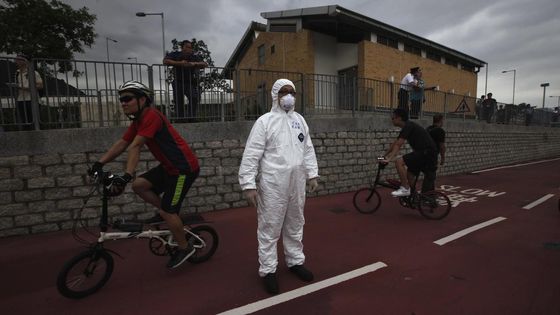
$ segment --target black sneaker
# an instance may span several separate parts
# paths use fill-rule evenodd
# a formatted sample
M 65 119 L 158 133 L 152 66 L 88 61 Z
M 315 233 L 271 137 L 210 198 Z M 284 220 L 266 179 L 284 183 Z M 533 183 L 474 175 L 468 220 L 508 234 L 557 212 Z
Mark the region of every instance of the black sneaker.
M 265 290 L 270 294 L 278 294 L 279 291 L 278 284 L 275 273 L 268 273 L 264 278 L 263 276 L 263 281 L 265 286 Z
M 302 265 L 295 265 L 291 267 L 290 266 L 289 270 L 294 273 L 297 277 L 303 281 L 307 282 L 311 282 L 314 278 L 313 274 Z
M 165 221 L 158 212 L 154 216 L 143 221 L 143 223 L 148 224 L 160 224 L 165 223 Z
M 172 255 L 167 265 L 168 269 L 173 269 L 179 266 L 183 263 L 191 256 L 194 254 L 195 250 L 193 247 L 190 246 L 186 249 L 177 249 Z

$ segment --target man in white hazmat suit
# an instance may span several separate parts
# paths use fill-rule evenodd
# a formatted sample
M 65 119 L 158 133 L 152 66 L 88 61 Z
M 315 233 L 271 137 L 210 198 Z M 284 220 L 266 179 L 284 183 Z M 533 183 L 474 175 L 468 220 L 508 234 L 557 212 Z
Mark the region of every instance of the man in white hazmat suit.
M 263 279 L 267 292 L 277 294 L 279 290 L 276 277 L 277 259 L 277 241 L 282 233 L 286 264 L 292 272 L 302 280 L 308 282 L 313 280 L 313 274 L 303 266 L 305 259 L 302 242 L 304 221 L 304 208 L 306 192 L 306 181 L 308 179 L 311 193 L 317 188 L 318 168 L 314 148 L 310 138 L 308 125 L 303 117 L 294 111 L 296 90 L 293 83 L 286 79 L 279 79 L 274 84 L 271 91 L 273 103 L 271 111 L 259 117 L 253 126 L 246 144 L 239 172 L 239 181 L 244 194 L 250 205 L 257 206 L 258 220 L 257 239 L 258 237 L 259 274 Z

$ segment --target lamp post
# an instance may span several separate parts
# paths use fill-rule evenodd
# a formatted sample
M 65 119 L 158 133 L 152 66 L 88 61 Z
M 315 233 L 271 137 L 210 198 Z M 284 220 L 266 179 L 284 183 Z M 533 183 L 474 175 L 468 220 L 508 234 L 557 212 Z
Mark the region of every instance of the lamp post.
M 111 79 L 111 69 L 109 51 L 109 41 L 112 41 L 113 43 L 117 43 L 118 41 L 109 37 L 105 37 L 106 39 L 107 58 L 108 77 L 107 81 L 106 82 L 109 91 L 111 91 L 111 84 L 112 86 Z
M 109 37 L 105 37 L 106 39 L 107 58 L 107 61 L 110 62 L 109 51 L 109 41 L 111 41 L 115 43 L 119 42 L 118 41 Z
M 504 73 L 513 72 L 513 90 L 512 105 L 515 105 L 515 89 L 516 73 L 516 69 L 513 69 L 509 70 L 505 70 L 501 72 Z
M 144 12 L 137 12 L 136 15 L 138 17 L 144 17 L 150 15 L 159 15 L 161 16 L 162 36 L 162 49 L 163 57 L 164 59 L 166 55 L 165 44 L 165 40 L 164 19 L 164 13 L 162 12 L 155 12 L 150 13 Z M 169 102 L 169 89 L 166 79 L 167 81 L 167 67 L 164 67 L 165 85 L 165 102 L 168 106 Z
M 558 101 L 557 107 L 559 107 L 560 109 L 560 96 L 554 96 L 550 95 L 552 96 L 548 96 L 552 98 L 555 97 L 559 100 Z
M 150 15 L 159 15 L 161 16 L 162 34 L 162 47 L 163 57 L 165 57 L 165 39 L 164 20 L 164 14 L 163 12 L 155 13 L 138 12 L 137 11 L 136 16 L 140 17 L 144 17 Z
M 547 87 L 551 84 L 547 83 L 543 83 L 539 86 L 543 87 L 543 103 L 542 107 L 544 110 L 545 105 L 545 101 L 546 87 Z

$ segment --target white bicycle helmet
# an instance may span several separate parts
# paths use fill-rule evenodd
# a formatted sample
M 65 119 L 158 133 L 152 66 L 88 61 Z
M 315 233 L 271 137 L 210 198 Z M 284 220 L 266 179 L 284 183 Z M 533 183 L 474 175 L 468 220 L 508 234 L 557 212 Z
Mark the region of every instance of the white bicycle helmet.
M 150 89 L 149 87 L 138 81 L 135 80 L 131 80 L 124 83 L 120 86 L 118 90 L 119 94 L 125 91 L 129 91 L 139 96 L 143 96 L 147 97 L 150 101 L 151 103 L 153 93 Z

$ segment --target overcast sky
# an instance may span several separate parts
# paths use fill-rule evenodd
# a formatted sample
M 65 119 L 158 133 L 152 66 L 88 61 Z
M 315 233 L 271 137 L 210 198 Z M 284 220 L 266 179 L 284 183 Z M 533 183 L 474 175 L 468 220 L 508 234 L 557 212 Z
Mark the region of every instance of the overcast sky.
M 436 42 L 482 60 L 488 63 L 488 89 L 499 102 L 511 102 L 513 91 L 513 73 L 502 74 L 503 70 L 516 69 L 515 103 L 526 102 L 538 107 L 542 106 L 543 88 L 539 85 L 544 82 L 551 83 L 546 92 L 546 107 L 556 107 L 559 99 L 548 96 L 560 94 L 560 0 L 554 0 L 426 0 L 420 1 L 390 0 L 383 1 L 371 0 L 341 0 L 337 2 L 276 0 L 272 1 L 240 0 L 159 0 L 62 0 L 76 8 L 87 6 L 97 17 L 95 28 L 98 35 L 96 42 L 84 55 L 77 55 L 76 59 L 106 60 L 106 36 L 116 39 L 119 43 L 109 43 L 111 61 L 127 61 L 127 57 L 138 57 L 139 62 L 150 64 L 162 62 L 162 45 L 161 16 L 136 17 L 135 12 L 163 12 L 165 17 L 166 49 L 171 50 L 171 39 L 201 39 L 208 45 L 216 66 L 223 66 L 235 48 L 251 21 L 267 23 L 260 15 L 261 12 L 337 4 L 345 8 Z M 486 69 L 482 68 L 478 78 L 478 97 L 485 92 Z

